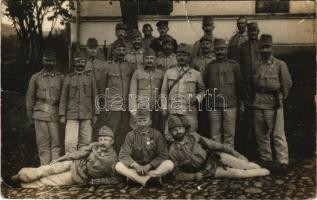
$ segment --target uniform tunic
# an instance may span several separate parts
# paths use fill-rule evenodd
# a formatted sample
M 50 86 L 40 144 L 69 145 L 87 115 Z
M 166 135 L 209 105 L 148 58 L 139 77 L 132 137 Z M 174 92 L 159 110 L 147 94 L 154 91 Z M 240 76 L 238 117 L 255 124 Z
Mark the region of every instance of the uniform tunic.
M 206 66 L 212 61 L 216 59 L 214 53 L 212 52 L 206 55 L 203 55 L 195 57 L 193 61 L 192 62 L 191 66 L 195 69 L 201 72 L 202 76 L 204 76 L 206 70 Z
M 232 59 L 238 62 L 239 62 L 240 55 L 240 51 L 239 47 L 248 40 L 247 32 L 245 32 L 241 34 L 238 32 L 231 37 L 231 38 L 229 42 L 228 49 L 228 58 Z
M 125 57 L 125 61 L 134 65 L 136 66 L 134 67 L 138 69 L 143 67 L 143 57 L 144 49 L 142 48 L 138 50 L 132 49 L 131 49 L 130 53 L 128 53 Z
M 137 131 L 139 130 L 134 130 L 128 133 L 125 139 L 125 141 L 120 150 L 119 159 L 125 166 L 129 167 L 135 162 L 142 165 L 150 164 L 153 168 L 157 168 L 162 162 L 168 159 L 168 152 L 166 144 L 164 139 L 161 133 L 150 127 L 148 131 L 141 133 Z
M 177 65 L 177 63 L 176 54 L 172 53 L 169 55 L 164 54 L 163 52 L 159 52 L 156 60 L 157 66 L 157 68 L 163 71 L 164 72 L 165 72 L 169 69 L 175 65 Z
M 161 51 L 163 51 L 163 42 L 162 42 L 165 37 L 159 37 L 157 38 L 156 38 L 151 42 L 150 47 L 151 48 L 157 53 Z M 172 43 L 173 43 L 174 50 L 172 51 L 175 52 L 176 52 L 178 48 L 178 45 L 176 40 L 174 38 Z
M 64 116 L 68 119 L 78 120 L 79 119 L 92 119 L 93 116 L 99 114 L 99 110 L 94 103 L 98 93 L 96 83 L 92 77 L 92 70 L 80 72 L 75 72 L 71 74 L 66 77 L 63 86 L 62 95 L 60 100 L 59 115 Z

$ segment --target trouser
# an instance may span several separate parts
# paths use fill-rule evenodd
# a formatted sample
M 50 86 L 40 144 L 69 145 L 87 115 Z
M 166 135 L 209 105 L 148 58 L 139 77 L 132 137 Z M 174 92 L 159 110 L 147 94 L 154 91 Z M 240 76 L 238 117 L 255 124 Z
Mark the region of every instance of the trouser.
M 145 186 L 147 181 L 152 177 L 162 177 L 169 173 L 173 170 L 174 166 L 173 162 L 170 160 L 165 160 L 155 169 L 148 172 L 148 174 L 144 176 L 139 175 L 136 171 L 135 169 L 129 168 L 122 163 L 123 162 L 118 162 L 115 167 L 116 171 L 120 174 L 125 176 L 134 181 L 141 184 L 141 185 Z
M 258 176 L 264 176 L 269 174 L 270 172 L 266 169 L 262 168 L 258 165 L 255 163 L 240 159 L 229 154 L 225 153 L 218 153 L 219 156 L 220 154 L 220 162 L 227 168 L 219 167 L 216 168 L 215 177 L 236 178 L 246 178 Z
M 197 115 L 184 115 L 176 114 L 172 114 L 168 116 L 165 122 L 165 127 L 164 134 L 165 138 L 168 142 L 172 142 L 174 140 L 172 136 L 169 131 L 168 124 L 168 120 L 171 115 L 175 115 L 179 117 L 184 124 L 185 121 L 186 125 L 189 125 L 187 132 L 196 132 L 198 128 L 198 126 Z
M 209 113 L 210 131 L 210 136 L 214 141 L 222 143 L 228 145 L 232 148 L 234 148 L 234 139 L 235 133 L 236 119 L 237 109 L 235 108 L 227 108 L 227 110 L 224 110 L 220 109 L 216 111 L 214 110 L 207 112 Z M 223 130 L 223 135 L 222 132 L 222 128 Z M 223 136 L 223 141 L 222 138 L 222 134 Z
M 72 177 L 70 169 L 72 164 L 72 161 L 66 161 L 62 162 L 58 162 L 51 165 L 44 165 L 37 168 L 23 168 L 19 171 L 18 176 L 19 174 L 19 179 L 22 181 L 21 186 L 24 188 L 35 188 L 49 186 L 54 186 L 71 185 L 76 184 Z
M 36 139 L 39 155 L 41 165 L 45 165 L 50 163 L 52 160 L 56 159 L 61 156 L 62 152 L 61 137 L 60 130 L 60 126 L 59 122 L 43 121 L 39 120 L 35 120 L 34 122 L 36 135 Z
M 208 120 L 208 111 L 206 110 L 207 106 L 207 102 L 205 98 L 204 101 L 200 104 L 199 104 L 197 116 L 198 120 L 198 133 L 203 136 L 205 137 L 209 137 L 209 132 L 208 130 L 210 129 L 209 124 L 207 118 Z
M 92 122 L 89 118 L 88 120 L 67 120 L 66 124 L 65 133 L 65 153 L 70 153 L 82 148 L 83 147 L 89 145 L 92 141 Z
M 256 139 L 258 146 L 260 155 L 262 160 L 267 161 L 271 161 L 272 157 L 271 140 L 270 140 L 273 127 L 273 123 L 275 122 L 275 127 L 273 131 L 273 135 L 272 135 L 277 159 L 280 163 L 285 164 L 289 164 L 288 151 L 288 146 L 284 130 L 284 116 L 282 108 L 277 109 L 276 117 L 276 121 L 274 122 L 274 110 L 266 110 L 254 108 L 255 120 L 255 127 Z
M 119 153 L 121 147 L 124 142 L 126 136 L 129 131 L 131 131 L 131 129 L 129 125 L 130 119 L 130 113 L 127 111 L 108 111 L 105 116 L 105 124 L 103 124 L 107 126 L 113 131 L 114 135 L 114 144 L 113 146 L 116 152 Z

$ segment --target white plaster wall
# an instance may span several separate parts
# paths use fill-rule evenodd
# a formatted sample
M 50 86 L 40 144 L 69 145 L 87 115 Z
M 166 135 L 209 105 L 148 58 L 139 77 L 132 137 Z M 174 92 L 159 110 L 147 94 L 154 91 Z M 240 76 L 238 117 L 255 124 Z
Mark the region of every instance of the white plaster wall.
M 198 15 L 251 15 L 255 14 L 255 1 L 189 1 L 185 4 L 183 0 L 179 2 L 173 1 L 173 11 L 170 15 L 172 16 L 187 15 L 191 16 Z M 101 1 L 91 0 L 82 0 L 81 7 L 81 16 L 121 16 L 120 2 L 115 0 L 112 1 L 112 5 L 109 4 L 109 1 L 105 0 Z M 303 1 L 290 1 L 290 14 L 307 13 L 315 13 L 315 1 L 301 0 Z M 75 11 L 73 14 L 76 15 Z
M 284 44 L 314 44 L 314 19 L 266 19 L 264 20 L 256 20 L 258 21 L 261 33 L 267 33 L 273 35 L 275 43 Z M 118 22 L 80 22 L 80 43 L 84 45 L 89 37 L 95 37 L 98 41 L 101 46 L 106 38 L 108 45 L 115 40 L 115 24 Z M 192 44 L 202 36 L 203 32 L 201 28 L 201 20 L 190 20 L 189 22 L 185 20 L 171 20 L 169 25 L 170 29 L 169 34 L 173 36 L 179 43 L 184 42 Z M 215 28 L 214 33 L 215 37 L 221 37 L 227 39 L 229 39 L 236 30 L 235 20 L 219 19 L 215 19 Z M 139 21 L 139 28 L 141 28 L 144 23 L 151 23 L 154 29 L 154 36 L 158 36 L 157 30 L 155 25 L 156 21 Z M 71 36 L 72 41 L 76 41 L 76 36 L 75 31 L 72 31 Z M 75 24 L 71 24 L 71 30 L 75 30 Z

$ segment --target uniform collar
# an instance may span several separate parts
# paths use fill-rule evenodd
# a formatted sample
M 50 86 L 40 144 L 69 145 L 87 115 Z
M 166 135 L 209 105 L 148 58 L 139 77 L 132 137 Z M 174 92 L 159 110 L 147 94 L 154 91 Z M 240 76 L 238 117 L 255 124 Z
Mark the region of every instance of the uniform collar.
M 143 50 L 144 52 L 143 48 L 141 48 L 138 50 L 132 49 L 131 52 L 131 54 L 143 54 Z
M 272 54 L 269 59 L 266 61 L 265 61 L 261 59 L 260 63 L 261 61 L 261 64 L 265 64 L 272 65 L 274 62 L 274 57 Z
M 180 72 L 184 72 L 191 66 L 187 65 L 183 67 L 179 66 L 178 65 L 178 69 Z
M 201 55 L 202 58 L 211 58 L 215 57 L 211 51 L 209 54 L 205 55 Z
M 146 67 L 144 64 L 144 70 L 147 72 L 151 72 L 149 71 L 155 72 L 155 68 L 157 68 L 155 66 L 151 67 Z
M 43 69 L 42 72 L 44 77 L 49 76 L 53 77 L 57 75 L 59 73 L 57 71 L 53 69 L 52 71 L 48 71 L 45 69 Z

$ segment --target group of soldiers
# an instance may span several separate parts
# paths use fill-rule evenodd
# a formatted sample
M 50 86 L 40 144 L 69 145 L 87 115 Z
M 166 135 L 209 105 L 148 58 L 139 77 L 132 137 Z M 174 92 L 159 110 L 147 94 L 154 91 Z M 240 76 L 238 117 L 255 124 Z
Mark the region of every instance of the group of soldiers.
M 200 180 L 209 176 L 239 178 L 269 175 L 268 166 L 273 161 L 271 141 L 272 136 L 278 165 L 281 171 L 286 171 L 289 163 L 287 143 L 284 130 L 283 101 L 288 95 L 292 82 L 286 63 L 273 56 L 273 37 L 263 33 L 259 39 L 259 28 L 257 22 L 248 22 L 244 16 L 237 19 L 237 33 L 233 35 L 228 44 L 225 40 L 213 37 L 214 22 L 212 17 L 205 16 L 202 22 L 203 36 L 192 46 L 184 43 L 178 44 L 176 40 L 168 34 L 168 21 L 159 21 L 156 25 L 160 35 L 157 39 L 152 36 L 153 29 L 150 24 L 145 24 L 142 31 L 144 38 L 139 30 L 133 30 L 127 37 L 127 27 L 121 23 L 116 25 L 117 40 L 109 45 L 105 61 L 98 59 L 98 41 L 94 38 L 88 38 L 85 51 L 74 52 L 73 63 L 74 72 L 64 76 L 55 70 L 56 62 L 55 52 L 49 51 L 44 52 L 43 61 L 43 70 L 33 75 L 30 81 L 26 99 L 28 117 L 35 126 L 36 138 L 41 166 L 37 168 L 24 168 L 11 179 L 21 181 L 23 187 L 38 187 L 50 185 L 66 185 L 78 183 L 116 183 L 118 174 L 128 177 L 127 181 L 140 183 L 142 185 L 156 185 L 162 182 L 161 178 L 171 172 L 179 180 Z M 244 113 L 247 126 L 246 131 L 255 133 L 260 159 L 259 165 L 249 161 L 235 150 L 236 119 L 238 113 Z M 62 157 L 62 143 L 61 124 L 65 124 L 65 155 Z M 203 132 L 208 132 L 207 137 L 202 136 Z

